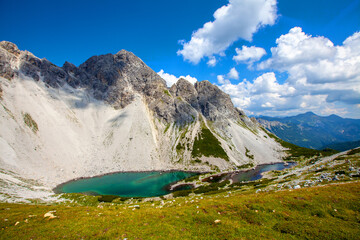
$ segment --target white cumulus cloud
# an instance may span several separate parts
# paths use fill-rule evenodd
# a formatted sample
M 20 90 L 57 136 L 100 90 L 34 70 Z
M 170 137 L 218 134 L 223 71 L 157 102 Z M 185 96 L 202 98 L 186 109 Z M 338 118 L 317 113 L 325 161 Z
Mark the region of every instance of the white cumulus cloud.
M 166 74 L 162 68 L 157 74 L 166 81 L 167 87 L 171 87 L 174 84 L 181 78 L 183 78 L 189 81 L 190 83 L 195 84 L 196 81 L 197 83 L 197 79 L 196 78 L 189 75 L 185 76 L 175 77 L 177 76 L 167 73 Z
M 249 47 L 245 46 L 242 46 L 242 49 L 236 48 L 235 50 L 237 54 L 232 58 L 238 63 L 244 63 L 251 64 L 261 59 L 266 53 L 265 49 L 258 47 L 253 46 Z
M 216 66 L 217 62 L 216 57 L 212 56 L 210 57 L 209 58 L 209 59 L 207 63 L 208 66 L 212 67 Z
M 228 74 L 224 75 L 217 75 L 217 79 L 218 83 L 222 85 L 225 84 L 231 84 L 230 80 L 228 79 L 233 79 L 238 80 L 239 78 L 239 74 L 237 70 L 233 67 L 234 68 L 231 68 Z
M 275 116 L 292 114 L 307 111 L 314 111 L 325 104 L 326 100 L 326 96 L 322 95 L 311 96 L 306 94 L 304 94 L 296 89 L 288 83 L 279 84 L 274 72 L 267 72 L 258 77 L 252 82 L 245 80 L 237 84 L 233 84 L 225 81 L 220 87 L 222 90 L 230 95 L 235 105 L 243 109 L 250 114 L 275 115 Z
M 216 10 L 214 14 L 214 20 L 206 23 L 192 34 L 190 41 L 181 41 L 183 48 L 177 52 L 178 55 L 182 55 L 184 59 L 189 61 L 195 64 L 199 63 L 202 58 L 207 57 L 211 58 L 217 54 L 221 55 L 233 43 L 239 39 L 243 39 L 248 41 L 252 41 L 253 34 L 257 32 L 259 28 L 268 25 L 273 25 L 277 18 L 277 4 L 276 0 L 229 0 L 229 3 Z
M 286 34 L 281 36 L 276 40 L 277 46 L 271 48 L 272 56 L 258 65 L 258 69 L 272 69 L 288 73 L 289 77 L 287 81 L 298 88 L 304 89 L 312 95 L 322 94 L 327 95 L 327 102 L 341 101 L 350 104 L 360 104 L 360 32 L 355 33 L 344 41 L 342 45 L 336 46 L 327 38 L 320 36 L 315 37 L 305 34 L 300 27 L 294 27 Z
M 234 68 L 231 68 L 227 76 L 228 76 L 228 78 L 237 80 L 239 79 L 239 75 L 238 71 Z
M 253 114 L 273 115 L 277 116 L 301 113 L 307 111 L 313 111 L 319 114 L 339 114 L 349 117 L 360 118 L 360 33 L 357 32 L 350 36 L 340 45 L 336 46 L 328 38 L 321 36 L 312 36 L 305 33 L 298 27 L 294 27 L 286 34 L 279 37 L 276 41 L 276 46 L 271 49 L 271 57 L 256 66 L 261 70 L 274 70 L 287 73 L 288 78 L 283 81 L 278 81 L 274 72 L 267 72 L 251 81 L 244 80 L 238 84 L 232 84 L 228 81 L 222 80 L 220 88 L 230 95 L 236 105 Z

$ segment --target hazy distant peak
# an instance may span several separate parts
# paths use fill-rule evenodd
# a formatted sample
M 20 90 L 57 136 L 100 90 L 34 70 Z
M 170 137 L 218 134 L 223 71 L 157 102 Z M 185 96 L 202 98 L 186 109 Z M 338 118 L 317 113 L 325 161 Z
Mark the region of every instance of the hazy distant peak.
M 317 115 L 311 111 L 309 111 L 303 114 L 304 115 L 310 116 Z
M 303 147 L 320 149 L 333 143 L 358 141 L 360 134 L 360 119 L 345 119 L 333 114 L 329 116 L 319 116 L 311 112 L 308 112 L 294 116 L 280 118 L 270 117 L 257 117 L 258 120 L 264 127 L 284 140 Z

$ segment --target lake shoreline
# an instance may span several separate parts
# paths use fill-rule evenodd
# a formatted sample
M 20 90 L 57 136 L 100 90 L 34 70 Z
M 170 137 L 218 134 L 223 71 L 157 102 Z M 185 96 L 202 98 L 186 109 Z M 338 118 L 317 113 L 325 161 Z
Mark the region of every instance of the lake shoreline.
M 180 172 L 191 173 L 195 173 L 199 175 L 203 174 L 212 173 L 207 171 L 195 171 L 191 170 L 187 171 L 176 169 L 171 169 L 167 170 L 153 170 L 147 171 L 149 170 L 133 171 L 121 171 L 111 172 L 103 174 L 90 177 L 81 177 L 70 180 L 65 182 L 58 185 L 51 190 L 57 194 L 65 193 L 61 189 L 66 185 L 79 180 L 86 179 L 97 178 L 115 174 L 128 173 L 158 173 L 162 174 L 163 173 Z M 234 181 L 234 177 L 240 174 L 250 172 L 263 167 L 270 166 L 278 164 L 283 164 L 283 166 L 290 165 L 292 167 L 297 163 L 292 161 L 293 162 L 281 162 L 261 164 L 255 166 L 255 167 L 244 169 L 238 169 L 234 171 L 228 171 L 214 174 L 207 177 L 206 179 L 216 177 L 221 177 L 220 181 L 225 180 L 230 180 Z M 168 189 L 172 189 L 174 186 L 176 187 L 178 183 L 183 181 L 184 179 L 171 183 L 166 186 Z
M 60 190 L 63 186 L 79 180 L 90 179 L 94 178 L 98 178 L 110 175 L 124 173 L 153 173 L 157 172 L 161 174 L 163 173 L 180 172 L 190 173 L 205 174 L 210 172 L 200 171 L 193 171 L 191 170 L 187 171 L 175 169 L 171 169 L 169 170 L 151 170 L 129 171 L 120 171 L 112 172 L 94 176 L 88 177 L 81 177 L 69 180 L 56 186 L 56 187 L 52 189 L 53 192 L 57 194 L 60 194 L 65 193 Z

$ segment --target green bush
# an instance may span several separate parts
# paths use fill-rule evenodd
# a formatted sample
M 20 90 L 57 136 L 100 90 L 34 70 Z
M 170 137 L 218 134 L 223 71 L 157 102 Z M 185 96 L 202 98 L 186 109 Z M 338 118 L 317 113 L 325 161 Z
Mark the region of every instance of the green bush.
M 338 152 L 338 151 L 331 149 L 318 150 L 301 147 L 291 143 L 285 141 L 279 138 L 273 134 L 263 129 L 268 135 L 268 136 L 272 138 L 283 146 L 283 147 L 289 149 L 285 151 L 290 155 L 283 160 L 296 160 L 302 157 L 306 158 L 310 158 L 314 156 L 329 156 L 334 154 Z
M 199 179 L 200 175 L 201 174 L 197 175 L 184 179 L 186 180 L 183 181 L 188 182 L 193 182 Z
M 347 155 L 354 155 L 358 153 L 360 153 L 360 148 L 356 148 L 358 149 L 354 149 L 348 152 Z
M 221 144 L 217 138 L 213 135 L 209 129 L 204 126 L 203 126 L 200 133 L 197 137 L 194 142 L 192 154 L 193 159 L 194 158 L 203 156 L 210 157 L 210 156 L 225 159 L 226 161 L 230 161 L 226 153 L 222 147 L 221 148 Z
M 191 192 L 192 194 L 192 190 L 179 190 L 181 191 L 177 191 L 173 192 L 173 197 L 181 197 L 188 196 Z
M 121 197 L 113 195 L 100 195 L 100 197 L 98 199 L 99 202 L 111 202 L 116 199 Z
M 166 133 L 169 128 L 171 124 L 167 124 L 166 129 L 165 127 L 164 133 Z
M 250 168 L 254 167 L 254 163 L 247 163 L 249 164 L 245 164 L 238 166 L 239 169 L 243 169 Z
M 245 154 L 248 158 L 253 159 L 254 159 L 254 155 L 252 155 L 250 154 L 250 150 L 246 148 L 244 149 L 246 150 Z
M 217 183 L 213 183 L 209 185 L 205 186 L 201 186 L 195 189 L 194 188 L 194 193 L 198 194 L 205 193 L 213 192 L 214 193 L 220 193 L 218 192 L 223 190 L 220 189 L 220 191 L 219 188 L 223 188 L 224 187 L 231 182 L 228 180 Z
M 38 126 L 36 122 L 34 121 L 29 113 L 25 113 L 23 116 L 24 123 L 35 133 L 38 131 Z
M 177 152 L 181 152 L 181 151 L 185 150 L 185 147 L 179 142 L 176 147 Z
M 164 89 L 164 93 L 170 97 L 171 97 L 171 96 L 170 92 L 166 89 Z

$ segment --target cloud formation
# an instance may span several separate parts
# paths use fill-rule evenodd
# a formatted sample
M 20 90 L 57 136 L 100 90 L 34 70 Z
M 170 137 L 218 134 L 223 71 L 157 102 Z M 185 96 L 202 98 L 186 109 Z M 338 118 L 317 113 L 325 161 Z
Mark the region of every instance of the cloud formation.
M 288 82 L 304 89 L 305 87 L 312 95 L 319 94 L 327 94 L 327 101 L 331 102 L 342 101 L 351 104 L 360 104 L 360 32 L 356 32 L 345 40 L 341 46 L 336 46 L 328 39 L 322 36 L 314 37 L 305 34 L 300 27 L 290 29 L 289 33 L 281 36 L 276 40 L 277 46 L 272 48 L 271 47 L 272 57 L 258 65 L 258 69 L 271 69 L 285 72 L 289 74 Z
M 166 74 L 162 68 L 157 74 L 166 81 L 167 87 L 171 87 L 174 84 L 181 78 L 183 78 L 189 81 L 190 83 L 195 84 L 196 81 L 197 83 L 197 79 L 194 77 L 189 76 L 191 75 L 177 77 L 174 75 L 167 73 Z
M 276 40 L 277 46 L 271 49 L 272 57 L 258 65 L 258 69 L 267 69 L 272 68 L 283 72 L 287 71 L 290 75 L 290 80 L 296 80 L 300 78 L 305 78 L 308 83 L 318 84 L 337 82 L 347 80 L 358 79 L 360 72 L 360 32 L 355 33 L 344 41 L 342 46 L 336 46 L 328 39 L 324 37 L 313 37 L 304 33 L 300 27 L 290 29 L 289 33 L 281 36 Z
M 244 63 L 251 64 L 261 59 L 266 53 L 265 49 L 258 47 L 253 46 L 249 47 L 245 46 L 242 46 L 242 49 L 236 48 L 235 50 L 237 54 L 232 59 L 238 63 Z
M 238 84 L 231 84 L 229 80 L 223 78 L 220 87 L 231 96 L 235 104 L 253 114 L 283 115 L 292 114 L 308 111 L 314 111 L 320 114 L 347 114 L 353 117 L 360 117 L 360 32 L 355 33 L 347 38 L 341 46 L 336 46 L 327 38 L 320 36 L 313 37 L 304 33 L 300 27 L 294 27 L 286 34 L 279 37 L 276 41 L 276 46 L 271 49 L 271 57 L 257 65 L 258 70 L 273 70 L 286 73 L 288 77 L 282 84 L 278 81 L 274 72 L 270 71 L 260 76 L 251 82 L 244 80 Z
M 183 46 L 183 48 L 177 52 L 178 55 L 182 55 L 184 60 L 190 61 L 191 63 L 196 64 L 200 62 L 202 58 L 207 57 L 210 59 L 209 64 L 211 66 L 217 63 L 213 59 L 214 55 L 223 54 L 224 52 L 231 44 L 240 39 L 251 41 L 254 33 L 260 28 L 267 25 L 273 25 L 277 18 L 277 4 L 276 0 L 229 0 L 229 3 L 216 10 L 214 14 L 214 20 L 206 23 L 192 34 L 190 41 L 180 41 Z
M 227 78 L 238 80 L 239 78 L 239 74 L 237 70 L 233 67 L 234 68 L 231 68 L 227 76 L 229 77 Z
M 255 112 L 259 110 L 264 109 L 272 108 L 276 106 L 280 109 L 289 109 L 289 104 L 287 99 L 292 98 L 296 92 L 295 88 L 286 83 L 284 84 L 279 84 L 277 80 L 274 72 L 269 72 L 263 74 L 255 79 L 252 83 L 246 80 L 244 80 L 238 84 L 232 84 L 228 81 L 226 79 L 222 79 L 223 84 L 219 87 L 231 96 L 235 104 L 239 107 Z
M 209 59 L 207 63 L 208 66 L 212 67 L 216 66 L 217 62 L 216 58 L 214 56 L 210 56 L 212 57 L 209 57 Z

